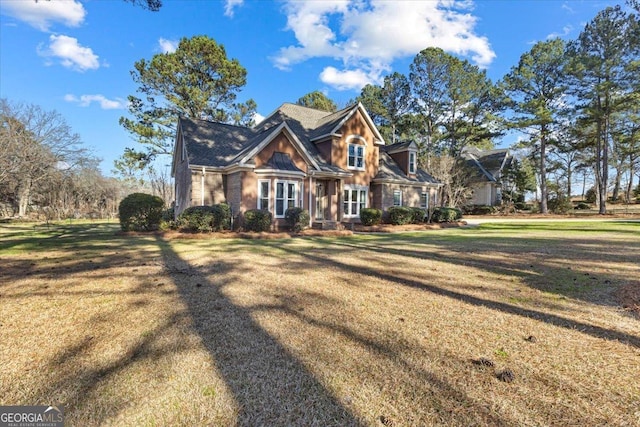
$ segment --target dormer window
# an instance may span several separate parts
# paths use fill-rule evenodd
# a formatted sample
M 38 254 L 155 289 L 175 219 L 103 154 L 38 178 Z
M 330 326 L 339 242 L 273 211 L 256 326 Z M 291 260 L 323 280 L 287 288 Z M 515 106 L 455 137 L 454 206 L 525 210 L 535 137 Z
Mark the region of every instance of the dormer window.
M 416 152 L 410 150 L 409 155 L 409 163 L 408 168 L 409 174 L 415 174 L 416 172 Z
M 361 145 L 352 144 L 348 144 L 348 161 L 347 163 L 348 169 L 363 170 L 365 169 L 365 161 L 364 159 L 365 147 Z

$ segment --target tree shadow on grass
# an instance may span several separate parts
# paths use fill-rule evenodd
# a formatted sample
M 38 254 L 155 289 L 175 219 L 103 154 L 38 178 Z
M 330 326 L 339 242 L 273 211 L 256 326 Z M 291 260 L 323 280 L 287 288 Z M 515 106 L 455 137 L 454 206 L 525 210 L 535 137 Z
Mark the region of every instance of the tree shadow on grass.
M 288 248 L 286 244 L 280 244 L 279 248 L 283 251 L 303 256 L 320 265 L 329 266 L 347 271 L 381 279 L 404 286 L 415 288 L 458 300 L 472 305 L 486 307 L 490 309 L 506 313 L 534 319 L 556 326 L 578 331 L 597 338 L 618 341 L 640 348 L 640 337 L 622 332 L 609 329 L 570 319 L 557 315 L 536 310 L 519 307 L 511 304 L 490 300 L 467 294 L 454 291 L 420 281 L 416 278 L 401 277 L 381 271 L 371 267 L 361 265 L 355 266 L 332 258 L 306 252 L 304 253 Z M 443 256 L 438 256 L 442 260 L 455 264 L 457 260 Z
M 482 238 L 482 245 L 478 245 L 476 237 L 461 241 L 440 241 L 422 237 L 406 236 L 400 239 L 396 236 L 376 236 L 376 238 L 356 243 L 346 240 L 336 241 L 334 244 L 354 250 L 367 250 L 376 253 L 385 253 L 421 260 L 442 262 L 453 265 L 462 265 L 486 271 L 493 274 L 500 274 L 516 278 L 530 287 L 545 292 L 581 300 L 593 304 L 620 307 L 613 296 L 613 292 L 616 288 L 613 282 L 626 282 L 632 277 L 625 271 L 611 271 L 603 275 L 594 275 L 589 266 L 589 262 L 632 262 L 634 246 L 610 245 L 606 249 L 589 239 L 575 239 L 569 240 L 548 238 L 532 240 L 518 238 L 487 236 Z M 487 257 L 481 256 L 493 252 L 500 255 Z M 640 256 L 640 243 L 636 251 Z M 403 246 L 397 246 L 398 242 L 402 242 Z
M 161 243 L 166 267 L 171 275 L 181 297 L 186 304 L 195 329 L 236 400 L 239 407 L 238 424 L 249 426 L 266 425 L 271 426 L 313 425 L 324 426 L 358 426 L 364 424 L 339 401 L 337 397 L 324 387 L 304 365 L 275 338 L 270 335 L 252 318 L 251 311 L 235 304 L 222 292 L 223 287 L 233 279 L 233 270 L 242 267 L 220 260 L 206 267 L 194 267 L 184 260 L 167 244 Z M 221 278 L 211 280 L 207 277 Z

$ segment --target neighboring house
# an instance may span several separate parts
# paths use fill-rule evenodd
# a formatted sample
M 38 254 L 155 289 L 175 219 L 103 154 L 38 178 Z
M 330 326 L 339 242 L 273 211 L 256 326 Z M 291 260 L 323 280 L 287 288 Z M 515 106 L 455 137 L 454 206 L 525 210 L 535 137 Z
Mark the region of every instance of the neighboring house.
M 484 151 L 474 147 L 464 147 L 462 155 L 467 162 L 470 173 L 470 184 L 473 194 L 468 204 L 475 205 L 481 205 L 496 206 L 502 204 L 502 195 L 503 175 L 511 164 L 513 158 L 507 149 L 497 149 Z
M 173 158 L 172 174 L 175 178 L 175 215 L 191 206 L 229 203 L 235 221 L 241 221 L 243 212 L 252 209 L 264 209 L 273 213 L 275 228 L 284 225 L 285 210 L 290 207 L 300 207 L 309 211 L 312 221 L 321 227 L 334 225 L 341 222 L 359 222 L 360 210 L 368 206 L 385 210 L 392 206 L 411 206 L 427 208 L 436 202 L 438 182 L 417 166 L 417 146 L 413 143 L 400 143 L 387 146 L 362 104 L 358 104 L 333 113 L 285 103 L 253 128 L 183 118 L 179 119 Z

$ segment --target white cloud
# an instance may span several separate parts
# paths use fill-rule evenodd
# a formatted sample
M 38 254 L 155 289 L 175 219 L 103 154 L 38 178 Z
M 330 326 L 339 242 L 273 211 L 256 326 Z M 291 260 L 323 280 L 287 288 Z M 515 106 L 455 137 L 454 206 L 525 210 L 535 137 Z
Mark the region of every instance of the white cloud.
M 342 71 L 330 66 L 325 68 L 320 75 L 320 80 L 324 83 L 333 87 L 339 90 L 358 90 L 367 84 L 380 82 L 380 78 L 373 76 L 362 70 L 344 70 Z
M 171 53 L 175 52 L 178 46 L 179 42 L 179 41 L 160 38 L 158 41 L 159 47 L 161 52 L 164 53 Z
M 555 32 L 548 35 L 547 35 L 546 39 L 562 38 L 568 36 L 571 32 L 573 30 L 573 26 L 569 24 L 565 26 L 564 26 L 561 32 Z
M 107 110 L 116 109 L 123 109 L 127 107 L 127 102 L 119 98 L 111 100 L 100 94 L 90 95 L 82 95 L 78 97 L 72 94 L 68 94 L 64 96 L 64 100 L 68 102 L 76 103 L 83 107 L 87 107 L 95 102 L 99 104 L 101 109 Z
M 44 1 L 24 0 L 2 1 L 2 13 L 25 22 L 34 27 L 42 31 L 49 31 L 50 26 L 56 22 L 64 24 L 65 26 L 76 27 L 80 25 L 84 20 L 86 12 L 83 6 L 79 1 L 73 0 L 48 0 Z
M 91 48 L 85 47 L 78 44 L 78 39 L 63 35 L 51 35 L 49 47 L 44 50 L 40 45 L 38 48 L 38 54 L 44 57 L 51 58 L 51 57 L 58 58 L 63 66 L 82 72 L 91 69 L 96 69 L 100 67 L 98 56 L 94 54 Z
M 265 118 L 266 117 L 262 115 L 257 112 L 254 112 L 253 117 L 253 119 L 256 125 L 263 121 Z
M 234 13 L 234 8 L 241 6 L 243 4 L 244 0 L 226 0 L 225 3 L 225 10 L 224 15 L 228 17 L 233 17 Z
M 384 71 L 388 70 L 395 59 L 414 56 L 426 47 L 439 47 L 448 52 L 469 58 L 481 67 L 487 67 L 495 57 L 487 38 L 473 33 L 477 18 L 469 13 L 473 5 L 472 1 L 458 2 L 447 0 L 420 2 L 408 1 L 356 0 L 307 1 L 288 0 L 284 8 L 287 18 L 287 29 L 293 31 L 299 44 L 282 48 L 273 60 L 276 67 L 286 70 L 296 64 L 315 57 L 329 57 L 342 62 L 344 70 L 340 71 L 333 67 L 328 67 L 322 72 L 321 79 L 337 88 L 356 89 L 356 84 L 377 82 Z M 339 77 L 346 78 L 347 82 L 342 82 Z

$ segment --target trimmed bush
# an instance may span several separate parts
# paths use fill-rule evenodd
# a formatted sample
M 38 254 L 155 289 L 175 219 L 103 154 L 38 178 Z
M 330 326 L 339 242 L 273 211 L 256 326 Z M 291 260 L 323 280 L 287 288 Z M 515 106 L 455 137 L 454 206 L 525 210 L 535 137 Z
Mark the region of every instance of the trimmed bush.
M 271 227 L 272 220 L 272 216 L 269 211 L 263 210 L 253 209 L 255 210 L 249 210 L 244 213 L 244 226 L 245 230 L 250 231 L 259 232 L 270 231 Z
M 382 220 L 382 210 L 374 208 L 363 208 L 360 212 L 360 218 L 362 225 L 367 226 L 371 226 L 380 224 Z
M 434 210 L 431 218 L 432 222 L 439 223 L 443 223 L 454 222 L 462 218 L 462 212 L 460 209 L 448 207 L 439 207 Z
M 213 222 L 213 230 L 218 231 L 229 230 L 231 227 L 231 209 L 229 205 L 225 203 L 221 203 L 212 206 Z
M 230 229 L 231 212 L 228 204 L 219 204 L 211 206 L 195 206 L 185 209 L 179 216 L 177 220 L 177 226 L 180 230 L 190 232 L 200 232 L 200 233 L 226 230 Z
M 213 229 L 213 207 L 209 206 L 194 206 L 186 209 L 178 216 L 177 223 L 178 228 L 182 231 L 191 232 L 211 232 Z
M 309 226 L 310 217 L 309 212 L 303 209 L 298 207 L 286 209 L 285 215 L 285 219 L 288 225 L 293 232 L 299 232 Z
M 142 193 L 133 193 L 123 199 L 119 206 L 119 218 L 122 231 L 149 231 L 158 229 L 163 215 L 164 202 L 160 197 Z
M 413 217 L 413 213 L 411 209 L 406 207 L 399 206 L 395 206 L 388 209 L 389 222 L 394 225 L 403 225 L 412 223 Z
M 527 204 L 523 202 L 517 202 L 513 204 L 516 210 L 518 210 L 522 211 L 523 210 L 527 210 Z
M 426 212 L 424 209 L 416 207 L 412 207 L 408 209 L 410 209 L 412 214 L 412 221 L 410 221 L 414 224 L 419 224 L 424 222 L 426 217 Z
M 574 209 L 579 210 L 586 210 L 591 208 L 591 205 L 587 203 L 583 202 L 578 202 L 574 208 Z
M 172 208 L 167 209 L 162 212 L 161 223 L 160 221 L 159 229 L 164 231 L 177 228 L 177 224 L 175 218 L 175 212 L 173 206 Z
M 597 200 L 597 196 L 595 187 L 592 187 L 586 191 L 585 196 L 585 201 L 588 203 L 596 203 Z
M 489 215 L 495 213 L 495 209 L 493 206 L 485 205 L 476 205 L 478 206 L 474 206 L 471 213 L 474 215 Z

